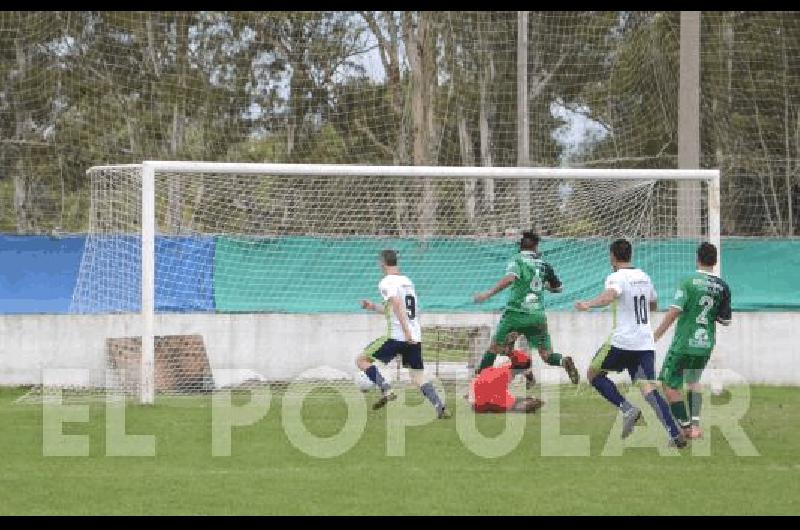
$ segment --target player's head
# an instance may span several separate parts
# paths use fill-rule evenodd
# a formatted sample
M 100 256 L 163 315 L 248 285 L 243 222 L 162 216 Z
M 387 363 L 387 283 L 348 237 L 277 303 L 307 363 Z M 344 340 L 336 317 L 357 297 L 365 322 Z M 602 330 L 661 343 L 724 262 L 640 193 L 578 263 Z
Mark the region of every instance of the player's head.
M 540 239 L 539 235 L 532 231 L 524 231 L 521 238 L 520 243 L 520 250 L 533 251 L 537 250 Z
M 703 267 L 714 267 L 717 263 L 717 250 L 716 246 L 708 242 L 703 242 L 698 246 L 697 253 L 697 265 Z
M 610 259 L 612 266 L 616 269 L 617 265 L 621 263 L 630 263 L 632 256 L 632 247 L 630 242 L 622 238 L 614 241 L 610 246 Z
M 398 262 L 397 251 L 390 249 L 382 250 L 379 256 L 379 260 L 381 267 L 384 272 L 390 267 L 396 267 Z

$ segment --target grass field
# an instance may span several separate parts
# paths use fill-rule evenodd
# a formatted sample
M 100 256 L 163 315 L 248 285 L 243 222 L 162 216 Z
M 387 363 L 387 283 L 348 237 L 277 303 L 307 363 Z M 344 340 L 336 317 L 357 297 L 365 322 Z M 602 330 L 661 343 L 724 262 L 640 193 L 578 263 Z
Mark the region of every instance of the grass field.
M 352 450 L 328 460 L 309 457 L 290 443 L 282 427 L 280 401 L 276 395 L 266 417 L 252 425 L 233 430 L 231 457 L 211 457 L 211 410 L 209 397 L 162 398 L 152 407 L 127 407 L 127 433 L 156 435 L 156 457 L 113 457 L 105 455 L 105 410 L 103 402 L 90 403 L 90 422 L 66 424 L 64 434 L 89 434 L 90 457 L 42 457 L 42 406 L 14 404 L 22 389 L 0 389 L 0 514 L 800 514 L 800 427 L 796 410 L 800 410 L 800 388 L 753 387 L 750 409 L 742 425 L 761 456 L 739 458 L 715 428 L 711 430 L 712 452 L 710 457 L 693 456 L 688 451 L 673 457 L 660 457 L 655 448 L 628 448 L 621 457 L 600 456 L 615 419 L 615 411 L 586 386 L 561 388 L 561 434 L 589 434 L 591 457 L 541 457 L 540 415 L 526 417 L 523 441 L 509 454 L 492 459 L 475 456 L 459 440 L 454 419 L 406 429 L 405 457 L 387 456 L 386 411 L 369 412 L 366 429 Z M 345 405 L 339 397 L 314 397 L 302 406 L 307 428 L 318 436 L 334 435 L 344 423 Z M 488 436 L 499 433 L 505 422 L 504 415 L 482 415 L 476 419 L 480 432 Z

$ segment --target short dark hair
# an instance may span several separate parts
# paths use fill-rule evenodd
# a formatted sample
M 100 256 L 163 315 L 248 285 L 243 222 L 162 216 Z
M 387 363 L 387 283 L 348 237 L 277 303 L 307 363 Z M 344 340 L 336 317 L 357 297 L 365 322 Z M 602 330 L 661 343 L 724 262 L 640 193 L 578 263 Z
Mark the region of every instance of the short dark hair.
M 534 232 L 535 231 L 529 230 L 531 231 L 524 231 L 521 238 L 520 243 L 520 248 L 523 250 L 536 250 L 538 246 L 540 239 L 539 235 Z
M 715 266 L 717 262 L 717 250 L 716 246 L 711 243 L 707 242 L 702 242 L 699 246 L 697 250 L 697 258 L 699 263 L 705 266 Z
M 397 255 L 397 251 L 389 249 L 381 251 L 380 256 L 383 263 L 388 266 L 396 266 L 398 260 Z
M 610 246 L 610 251 L 618 261 L 625 262 L 630 262 L 632 255 L 632 247 L 630 242 L 623 238 L 614 241 Z

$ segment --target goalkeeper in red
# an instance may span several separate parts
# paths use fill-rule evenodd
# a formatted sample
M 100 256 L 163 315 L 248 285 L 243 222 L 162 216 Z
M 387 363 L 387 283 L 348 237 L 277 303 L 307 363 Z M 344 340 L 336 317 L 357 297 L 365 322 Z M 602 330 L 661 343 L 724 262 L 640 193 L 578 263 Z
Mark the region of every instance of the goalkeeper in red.
M 666 397 L 670 403 L 671 411 L 682 427 L 687 438 L 698 438 L 703 435 L 699 425 L 702 400 L 699 382 L 702 372 L 709 360 L 715 343 L 715 324 L 729 325 L 731 318 L 731 294 L 728 285 L 721 279 L 713 274 L 713 269 L 717 262 L 717 249 L 712 243 L 701 243 L 697 250 L 697 271 L 683 279 L 678 286 L 668 312 L 654 333 L 654 338 L 657 342 L 677 319 L 678 324 L 658 378 L 664 384 Z M 688 414 L 682 393 L 684 382 L 687 388 Z
M 572 358 L 552 351 L 551 340 L 548 330 L 544 302 L 544 289 L 557 294 L 563 286 L 550 264 L 542 259 L 538 251 L 539 236 L 533 232 L 525 231 L 520 242 L 520 252 L 513 256 L 508 263 L 505 275 L 488 291 L 476 294 L 474 298 L 474 302 L 482 302 L 511 286 L 511 291 L 503 314 L 489 349 L 484 355 L 478 368 L 477 372 L 493 365 L 496 356 L 503 352 L 503 345 L 509 332 L 519 332 L 525 336 L 531 349 L 536 348 L 544 362 L 553 366 L 563 366 L 573 384 L 578 384 L 579 375 Z
M 508 388 L 514 376 L 520 373 L 524 374 L 529 383 L 533 383 L 533 377 L 530 371 L 531 364 L 530 357 L 520 349 L 509 352 L 509 361 L 496 366 L 485 368 L 472 380 L 467 398 L 476 413 L 507 412 L 533 413 L 543 405 L 542 401 L 533 397 L 517 398 L 509 392 Z

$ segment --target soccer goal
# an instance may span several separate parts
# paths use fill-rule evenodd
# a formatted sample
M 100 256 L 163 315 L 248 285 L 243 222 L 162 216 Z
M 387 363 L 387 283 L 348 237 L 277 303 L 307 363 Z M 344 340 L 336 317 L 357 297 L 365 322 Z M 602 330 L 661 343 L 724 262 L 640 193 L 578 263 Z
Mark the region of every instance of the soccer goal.
M 287 382 L 300 378 L 352 382 L 354 357 L 386 328 L 379 317 L 360 310 L 359 299 L 378 300 L 378 252 L 384 248 L 398 249 L 401 269 L 416 283 L 424 325 L 442 346 L 426 349 L 425 360 L 464 366 L 484 344 L 503 302 L 499 296 L 492 306 L 474 305 L 471 294 L 502 276 L 522 230 L 534 229 L 542 235 L 540 249 L 562 277 L 566 292 L 547 301 L 551 311 L 570 311 L 573 301 L 596 291 L 608 271 L 608 243 L 615 237 L 629 237 L 634 243 L 636 263 L 650 273 L 661 293 L 670 293 L 680 275 L 693 267 L 696 244 L 706 239 L 720 246 L 719 172 L 715 170 L 517 168 L 221 163 L 152 161 L 136 165 L 100 166 L 87 170 L 91 181 L 90 229 L 71 308 L 78 313 L 112 314 L 132 320 L 125 337 L 106 333 L 98 347 L 122 366 L 139 368 L 128 389 L 144 403 L 152 403 L 157 392 L 193 392 L 257 382 Z

